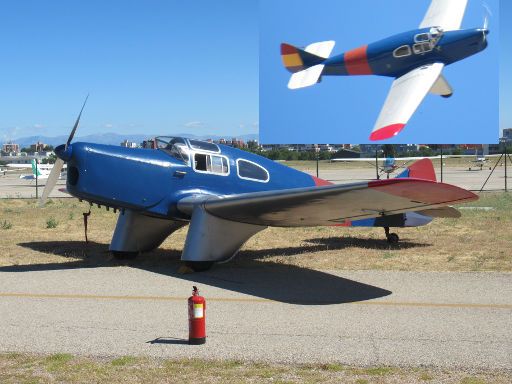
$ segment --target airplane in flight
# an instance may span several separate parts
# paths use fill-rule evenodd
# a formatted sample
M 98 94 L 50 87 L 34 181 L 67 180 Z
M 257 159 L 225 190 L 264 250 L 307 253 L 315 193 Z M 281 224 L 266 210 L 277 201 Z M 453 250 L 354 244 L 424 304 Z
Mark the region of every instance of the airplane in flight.
M 392 77 L 394 81 L 369 138 L 372 142 L 393 138 L 403 129 L 428 93 L 449 97 L 453 95 L 453 89 L 442 73 L 444 67 L 469 57 L 485 49 L 488 45 L 487 36 L 489 32 L 486 19 L 482 28 L 460 29 L 468 0 L 432 0 L 429 8 L 418 29 L 406 32 L 330 57 L 335 41 L 327 41 L 310 44 L 304 50 L 286 43 L 281 44 L 281 54 L 284 66 L 292 75 L 288 84 L 289 89 L 296 89 L 311 86 L 321 81 L 324 76 L 378 75 Z
M 430 160 L 422 160 L 408 167 L 398 178 L 336 185 L 263 157 L 227 146 L 179 137 L 157 137 L 158 149 L 138 149 L 82 142 L 71 143 L 83 110 L 83 106 L 66 143 L 54 149 L 58 158 L 47 181 L 41 199 L 43 206 L 54 187 L 65 161 L 68 165 L 66 188 L 68 193 L 79 199 L 120 212 L 109 249 L 116 258 L 131 258 L 142 252 L 148 252 L 158 247 L 171 233 L 190 223 L 181 259 L 194 271 L 206 270 L 215 263 L 230 260 L 248 239 L 269 226 L 285 227 L 334 226 L 374 226 L 383 227 L 389 242 L 398 242 L 398 235 L 389 233 L 389 227 L 425 225 L 435 217 L 457 217 L 459 212 L 450 206 L 478 199 L 474 193 L 455 186 L 436 182 L 434 171 Z

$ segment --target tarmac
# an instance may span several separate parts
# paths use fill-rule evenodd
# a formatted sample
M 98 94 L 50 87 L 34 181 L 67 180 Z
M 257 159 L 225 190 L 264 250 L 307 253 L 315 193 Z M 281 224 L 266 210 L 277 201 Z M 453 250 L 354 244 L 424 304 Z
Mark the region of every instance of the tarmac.
M 72 265 L 51 264 L 47 265 L 0 267 L 0 351 L 24 351 L 34 353 L 69 353 L 81 355 L 108 356 L 134 355 L 167 358 L 187 358 L 228 359 L 293 363 L 338 363 L 358 365 L 422 366 L 465 369 L 512 370 L 512 273 L 440 273 L 361 271 L 318 271 L 281 265 L 257 266 L 250 269 L 220 264 L 207 273 L 180 275 L 175 271 L 155 268 L 139 269 L 126 266 L 77 268 Z M 207 301 L 207 343 L 202 346 L 188 346 L 187 298 L 193 285 L 197 285 Z
M 36 180 L 30 180 L 20 179 L 18 174 L 9 174 L 5 175 L 0 175 L 0 198 L 35 198 L 37 189 L 37 196 L 41 196 L 46 183 L 45 179 L 38 180 L 38 185 L 36 189 Z M 456 185 L 463 188 L 475 191 L 479 191 L 482 187 L 486 179 L 491 173 L 490 169 L 468 171 L 468 168 L 456 167 L 445 167 L 443 171 L 443 182 Z M 374 180 L 376 176 L 375 169 L 368 165 L 368 167 L 350 168 L 351 167 L 335 170 L 320 169 L 319 176 L 336 184 L 341 184 L 367 180 Z M 488 181 L 485 187 L 486 191 L 504 190 L 505 186 L 505 170 L 503 166 L 498 166 Z M 59 190 L 65 188 L 65 180 L 59 180 L 49 197 L 69 197 L 69 195 Z M 512 189 L 512 165 L 508 170 L 508 190 Z M 438 181 L 441 181 L 440 175 L 441 175 L 440 169 L 436 169 L 436 173 L 438 177 Z M 305 171 L 316 176 L 316 170 L 310 169 Z
M 427 366 L 445 368 L 512 370 L 512 273 L 438 273 L 367 271 L 319 271 L 270 263 L 260 266 L 241 268 L 230 264 L 218 265 L 210 272 L 181 275 L 174 270 L 155 267 L 103 266 L 81 268 L 66 263 L 56 264 L 0 267 L 0 350 L 39 353 L 70 353 L 82 355 L 107 356 L 135 355 L 168 358 L 188 357 L 295 363 L 336 363 L 359 365 Z M 207 344 L 202 346 L 188 346 L 187 341 L 187 300 L 193 285 L 198 285 L 207 302 Z M 491 171 L 471 171 L 456 167 L 444 169 L 443 181 L 478 191 Z M 0 176 L 0 197 L 35 197 L 35 182 L 21 179 L 16 175 Z M 374 168 L 369 167 L 338 170 L 320 170 L 320 177 L 338 183 L 375 178 Z M 504 189 L 504 167 L 498 167 L 486 186 L 487 191 Z M 57 189 L 66 185 L 63 179 L 50 196 L 67 196 Z M 38 195 L 42 193 L 45 181 L 40 179 Z

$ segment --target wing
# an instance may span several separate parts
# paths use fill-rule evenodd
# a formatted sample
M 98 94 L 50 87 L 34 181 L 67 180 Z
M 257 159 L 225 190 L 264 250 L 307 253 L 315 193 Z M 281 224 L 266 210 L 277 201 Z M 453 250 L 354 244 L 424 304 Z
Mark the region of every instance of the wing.
M 389 179 L 369 182 L 295 189 L 244 194 L 224 198 L 207 200 L 195 197 L 183 200 L 177 205 L 180 211 L 190 213 L 197 205 L 201 205 L 209 214 L 226 220 L 256 225 L 286 227 L 329 226 L 343 223 L 347 220 L 355 220 L 414 211 L 422 211 L 478 199 L 477 195 L 455 186 L 419 179 Z
M 413 114 L 436 82 L 440 75 L 444 66 L 442 63 L 434 63 L 417 68 L 394 80 L 393 84 L 378 118 L 375 126 L 370 136 L 370 140 L 374 141 L 388 139 L 397 135 L 405 126 Z
M 460 29 L 460 28 L 467 4 L 467 0 L 432 0 L 431 4 L 419 28 L 440 27 L 445 31 L 456 30 Z

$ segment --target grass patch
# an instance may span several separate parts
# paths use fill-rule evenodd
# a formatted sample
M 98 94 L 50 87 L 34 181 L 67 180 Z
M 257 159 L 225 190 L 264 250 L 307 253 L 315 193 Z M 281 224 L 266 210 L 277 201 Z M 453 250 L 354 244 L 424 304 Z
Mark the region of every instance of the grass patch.
M 46 369 L 50 372 L 55 372 L 64 369 L 67 364 L 72 360 L 73 360 L 73 355 L 64 353 L 60 353 L 58 354 L 51 355 L 45 358 L 45 365 Z
M 481 378 L 470 376 L 472 377 L 467 377 L 463 378 L 460 382 L 462 384 L 487 384 L 487 381 Z
M 220 361 L 196 359 L 184 359 L 168 360 L 127 356 L 112 359 L 74 356 L 67 354 L 58 354 L 47 356 L 5 353 L 0 355 L 0 383 L 7 383 L 99 383 L 121 383 L 125 384 L 170 382 L 189 383 L 205 382 L 210 383 L 311 383 L 377 383 L 386 382 L 404 384 L 418 381 L 418 369 L 393 367 L 364 367 L 344 366 L 338 363 L 298 365 L 294 364 L 275 364 L 251 362 L 242 362 L 234 360 Z M 456 384 L 477 384 L 488 382 L 508 384 L 512 379 L 512 373 L 508 371 L 501 371 L 478 372 L 473 376 L 468 377 L 466 372 L 455 370 L 434 370 L 421 368 L 420 380 Z
M 0 224 L 0 228 L 6 230 L 13 228 L 12 227 L 12 223 L 6 220 L 3 220 Z
M 395 372 L 396 370 L 395 368 L 389 367 L 371 367 L 367 368 L 353 368 L 351 369 L 352 373 L 358 375 L 379 376 L 384 376 L 389 375 Z
M 129 356 L 122 356 L 111 361 L 111 364 L 114 366 L 122 366 L 131 365 L 135 363 L 136 362 L 136 358 Z
M 56 218 L 51 217 L 50 218 L 46 220 L 46 228 L 48 229 L 52 229 L 57 228 L 58 222 L 54 219 Z

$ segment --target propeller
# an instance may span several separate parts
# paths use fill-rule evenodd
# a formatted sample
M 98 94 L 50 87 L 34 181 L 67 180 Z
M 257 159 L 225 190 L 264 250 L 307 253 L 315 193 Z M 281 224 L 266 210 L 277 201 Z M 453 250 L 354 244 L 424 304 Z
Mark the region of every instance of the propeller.
M 45 205 L 49 195 L 54 188 L 60 175 L 62 169 L 64 165 L 64 160 L 58 158 L 55 163 L 49 175 L 39 203 L 41 207 Z M 65 149 L 66 151 L 71 142 L 75 134 L 77 128 L 79 124 L 81 116 L 88 99 L 89 95 L 87 95 L 71 132 L 65 145 Z
M 482 29 L 483 39 L 483 40 L 485 43 L 487 39 L 488 27 L 489 23 L 489 19 L 490 15 L 492 18 L 492 13 L 490 8 L 488 4 L 485 2 L 483 2 L 482 5 L 484 7 L 485 11 L 484 21 Z

